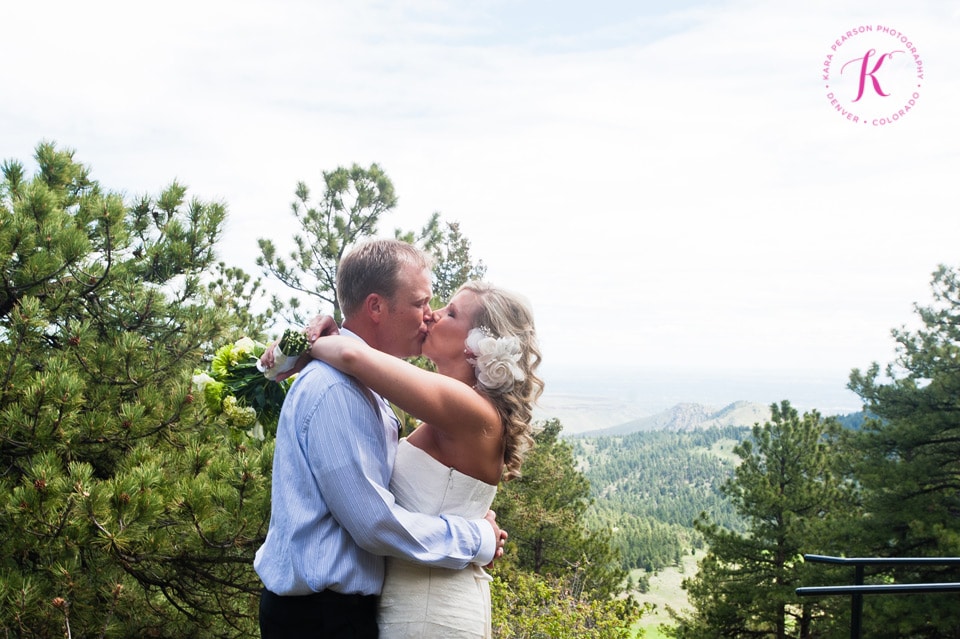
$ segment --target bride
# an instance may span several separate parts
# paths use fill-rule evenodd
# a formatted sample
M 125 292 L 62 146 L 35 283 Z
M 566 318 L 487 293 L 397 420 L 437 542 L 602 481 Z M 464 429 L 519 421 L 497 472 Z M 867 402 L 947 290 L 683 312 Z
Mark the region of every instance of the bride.
M 489 509 L 500 481 L 518 477 L 523 457 L 532 443 L 531 426 L 532 406 L 544 388 L 536 372 L 541 359 L 531 311 L 520 297 L 486 283 L 474 281 L 461 286 L 448 305 L 434 313 L 421 353 L 435 364 L 438 375 L 367 346 L 359 340 L 333 334 L 315 340 L 310 350 L 311 355 L 353 376 L 422 423 L 400 443 L 390 488 L 398 503 L 408 510 L 436 514 L 451 514 L 481 519 Z M 491 637 L 489 576 L 477 565 L 460 570 L 436 569 L 389 556 L 379 610 L 380 635 L 385 638 L 418 637 L 422 638 Z

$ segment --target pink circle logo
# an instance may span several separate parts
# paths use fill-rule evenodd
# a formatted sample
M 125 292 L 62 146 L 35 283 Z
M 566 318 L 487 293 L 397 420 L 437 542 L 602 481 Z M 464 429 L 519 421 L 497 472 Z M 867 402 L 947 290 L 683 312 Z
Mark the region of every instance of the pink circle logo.
M 923 62 L 914 42 L 904 32 L 882 25 L 861 25 L 842 34 L 832 43 L 823 63 L 822 73 L 828 104 L 841 116 L 853 123 L 879 127 L 893 124 L 905 117 L 917 106 L 924 78 Z

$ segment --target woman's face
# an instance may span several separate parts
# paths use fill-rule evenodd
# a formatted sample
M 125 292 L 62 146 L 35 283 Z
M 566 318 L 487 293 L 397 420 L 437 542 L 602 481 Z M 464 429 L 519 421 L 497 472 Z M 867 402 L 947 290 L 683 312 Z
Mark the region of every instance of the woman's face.
M 435 363 L 465 358 L 465 342 L 468 332 L 476 326 L 476 320 L 481 308 L 478 297 L 472 290 L 462 290 L 455 295 L 448 305 L 436 311 L 423 346 L 423 354 Z

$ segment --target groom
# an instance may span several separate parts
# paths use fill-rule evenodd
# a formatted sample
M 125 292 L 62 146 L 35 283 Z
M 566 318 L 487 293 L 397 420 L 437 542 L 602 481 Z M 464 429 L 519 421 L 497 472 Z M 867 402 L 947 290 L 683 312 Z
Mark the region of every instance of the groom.
M 484 520 L 468 521 L 454 516 L 431 516 L 407 511 L 396 505 L 388 489 L 398 444 L 399 422 L 385 401 L 350 377 L 315 359 L 303 368 L 286 396 L 279 420 L 273 464 L 271 521 L 265 541 L 256 554 L 254 566 L 264 585 L 260 603 L 260 626 L 262 639 L 301 637 L 348 638 L 377 638 L 376 607 L 384 576 L 385 554 L 445 568 L 460 569 L 471 563 L 489 564 L 499 552 L 500 530 L 491 511 Z M 432 312 L 428 303 L 432 296 L 429 258 L 413 246 L 396 240 L 373 240 L 359 246 L 342 259 L 337 272 L 337 294 L 345 317 L 341 334 L 352 334 L 378 350 L 403 358 L 419 355 Z

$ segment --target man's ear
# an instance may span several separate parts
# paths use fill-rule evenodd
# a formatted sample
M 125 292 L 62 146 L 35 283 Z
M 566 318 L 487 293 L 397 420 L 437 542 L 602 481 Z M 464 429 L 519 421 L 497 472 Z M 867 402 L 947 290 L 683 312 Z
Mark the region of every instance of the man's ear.
M 374 323 L 379 323 L 383 317 L 386 310 L 386 301 L 383 297 L 376 293 L 371 293 L 364 301 L 363 307 L 366 314 Z

